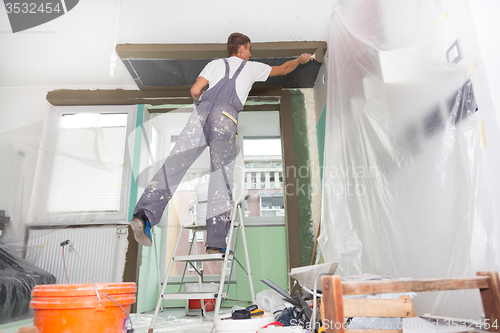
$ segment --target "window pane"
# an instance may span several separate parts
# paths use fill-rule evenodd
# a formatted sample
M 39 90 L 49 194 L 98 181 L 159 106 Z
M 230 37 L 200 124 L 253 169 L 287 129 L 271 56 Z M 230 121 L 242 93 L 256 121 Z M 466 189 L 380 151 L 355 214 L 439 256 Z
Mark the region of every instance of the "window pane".
M 281 139 L 278 137 L 244 137 L 243 142 L 243 149 L 245 165 L 246 179 L 248 180 L 246 185 L 247 197 L 245 208 L 245 216 L 249 217 L 268 216 L 284 216 L 284 205 L 281 173 L 282 175 Z
M 258 138 L 246 137 L 243 141 L 243 148 L 246 156 L 267 156 L 274 155 L 281 156 L 281 140 L 279 137 L 275 138 Z
M 48 212 L 118 212 L 120 207 L 126 128 L 127 114 L 92 114 L 64 115 L 57 136 L 56 150 L 49 189 Z

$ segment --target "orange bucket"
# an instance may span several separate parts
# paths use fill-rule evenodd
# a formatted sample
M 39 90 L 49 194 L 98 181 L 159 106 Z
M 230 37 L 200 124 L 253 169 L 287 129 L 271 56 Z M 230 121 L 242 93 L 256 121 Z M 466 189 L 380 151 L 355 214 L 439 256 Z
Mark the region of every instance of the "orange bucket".
M 96 294 L 93 284 L 67 284 L 37 285 L 32 291 L 32 298 L 30 305 L 34 310 L 34 324 L 40 333 L 48 332 L 71 333 L 117 333 L 126 332 L 127 324 L 127 314 L 116 304 L 101 292 L 105 293 L 117 302 L 129 313 L 130 307 L 135 301 L 136 283 L 95 283 L 101 299 L 101 305 Z

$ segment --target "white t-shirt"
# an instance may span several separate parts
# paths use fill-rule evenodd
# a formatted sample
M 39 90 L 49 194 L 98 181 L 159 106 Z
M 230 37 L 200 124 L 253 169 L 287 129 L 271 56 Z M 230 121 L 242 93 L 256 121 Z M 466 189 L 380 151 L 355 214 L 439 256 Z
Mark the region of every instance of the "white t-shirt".
M 244 105 L 254 82 L 261 82 L 266 81 L 271 71 L 271 66 L 258 62 L 248 61 L 240 73 L 236 80 L 236 92 L 242 103 Z M 225 75 L 226 66 L 222 58 L 214 60 L 207 64 L 200 74 L 203 77 L 209 81 L 209 89 L 217 84 Z M 228 58 L 228 63 L 230 68 L 229 77 L 231 78 L 239 67 L 243 60 L 235 56 Z

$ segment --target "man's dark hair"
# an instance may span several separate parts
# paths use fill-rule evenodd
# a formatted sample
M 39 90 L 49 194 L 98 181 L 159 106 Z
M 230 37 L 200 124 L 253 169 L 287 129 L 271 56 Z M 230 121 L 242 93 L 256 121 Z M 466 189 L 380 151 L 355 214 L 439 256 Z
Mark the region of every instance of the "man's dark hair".
M 249 37 L 243 34 L 239 33 L 232 33 L 228 38 L 227 45 L 227 49 L 230 57 L 231 56 L 237 54 L 239 49 L 241 45 L 246 45 L 246 44 L 251 42 Z

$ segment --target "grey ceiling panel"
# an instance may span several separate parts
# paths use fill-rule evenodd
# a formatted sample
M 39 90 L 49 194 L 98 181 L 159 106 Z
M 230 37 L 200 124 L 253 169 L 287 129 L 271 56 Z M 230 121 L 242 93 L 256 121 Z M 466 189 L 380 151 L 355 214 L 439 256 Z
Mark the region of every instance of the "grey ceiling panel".
M 281 79 L 281 85 L 285 88 L 313 88 L 320 68 L 322 64 L 314 60 L 311 60 L 306 64 L 298 66 L 293 72 L 287 75 L 280 77 L 275 77 Z M 281 58 L 276 58 L 276 62 L 275 65 L 278 66 L 282 64 L 287 61 L 287 59 Z
M 204 67 L 211 59 L 152 59 L 122 58 L 123 62 L 139 88 L 161 88 L 189 86 L 193 84 Z M 296 70 L 287 75 L 279 77 L 271 77 L 265 82 L 256 83 L 256 85 L 273 86 L 282 86 L 285 88 L 313 88 L 321 63 L 313 60 L 304 65 L 300 65 Z M 294 58 L 252 58 L 252 61 L 257 61 L 265 63 L 271 66 L 278 66 Z
M 180 65 L 186 79 L 186 85 L 193 85 L 196 80 L 198 76 L 206 65 L 207 64 L 208 64 L 210 60 L 206 59 L 194 59 L 192 60 L 179 60 Z

